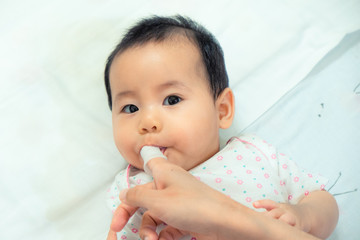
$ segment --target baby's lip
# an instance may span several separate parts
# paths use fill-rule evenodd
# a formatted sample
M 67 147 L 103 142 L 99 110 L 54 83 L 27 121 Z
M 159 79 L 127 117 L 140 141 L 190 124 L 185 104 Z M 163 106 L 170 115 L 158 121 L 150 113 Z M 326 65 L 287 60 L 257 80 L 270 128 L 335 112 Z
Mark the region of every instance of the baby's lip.
M 166 147 L 159 147 L 160 150 L 164 155 L 167 148 L 168 147 Z

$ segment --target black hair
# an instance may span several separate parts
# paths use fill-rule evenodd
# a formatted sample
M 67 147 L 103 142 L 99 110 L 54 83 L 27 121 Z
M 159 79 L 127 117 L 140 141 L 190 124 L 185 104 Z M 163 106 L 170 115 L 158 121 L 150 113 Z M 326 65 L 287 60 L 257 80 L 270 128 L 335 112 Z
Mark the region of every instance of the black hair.
M 222 48 L 216 39 L 209 31 L 199 24 L 187 17 L 176 15 L 177 16 L 167 17 L 153 16 L 142 20 L 128 30 L 121 41 L 112 52 L 109 56 L 107 60 L 104 75 L 105 85 L 108 97 L 108 103 L 111 110 L 112 108 L 112 101 L 110 81 L 109 76 L 110 68 L 115 57 L 124 51 L 129 48 L 147 43 L 151 41 L 160 42 L 165 40 L 176 34 L 185 36 L 197 46 L 201 54 L 203 62 L 207 72 L 207 76 L 214 99 L 216 99 L 224 89 L 228 87 L 228 80 Z

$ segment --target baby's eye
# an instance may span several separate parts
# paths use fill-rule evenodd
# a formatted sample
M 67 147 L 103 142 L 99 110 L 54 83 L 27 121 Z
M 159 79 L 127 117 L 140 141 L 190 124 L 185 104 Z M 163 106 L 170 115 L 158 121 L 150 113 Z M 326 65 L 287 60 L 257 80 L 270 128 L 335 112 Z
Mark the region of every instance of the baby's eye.
M 124 106 L 121 112 L 128 113 L 133 113 L 139 110 L 137 106 L 130 104 L 125 106 Z
M 174 105 L 178 103 L 182 100 L 180 97 L 173 95 L 166 97 L 163 104 L 166 105 Z

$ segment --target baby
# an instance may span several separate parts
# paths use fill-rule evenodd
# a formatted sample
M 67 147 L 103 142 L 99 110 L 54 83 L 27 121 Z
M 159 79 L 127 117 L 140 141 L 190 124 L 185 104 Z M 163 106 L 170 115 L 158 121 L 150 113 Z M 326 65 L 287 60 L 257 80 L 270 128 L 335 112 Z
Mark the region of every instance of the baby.
M 190 19 L 180 16 L 173 17 L 152 17 L 141 21 L 131 28 L 108 58 L 105 73 L 105 82 L 109 105 L 111 110 L 115 143 L 119 151 L 129 164 L 126 170 L 119 173 L 109 191 L 109 205 L 113 211 L 120 205 L 119 194 L 121 190 L 152 181 L 152 177 L 143 171 L 144 162 L 140 154 L 141 149 L 145 146 L 157 147 L 170 162 L 180 166 L 208 185 L 250 208 L 257 209 L 266 209 L 264 213 L 319 237 L 324 238 L 330 235 L 336 225 L 338 216 L 337 204 L 331 195 L 323 190 L 327 181 L 323 178 L 300 169 L 286 156 L 278 151 L 270 144 L 254 135 L 244 135 L 230 139 L 225 147 L 220 151 L 219 129 L 229 128 L 234 118 L 234 95 L 229 87 L 222 49 L 211 33 Z M 142 215 L 146 209 L 139 209 L 120 233 L 121 239 L 140 239 L 138 234 L 141 222 Z M 181 239 L 195 239 L 190 236 L 185 236 Z

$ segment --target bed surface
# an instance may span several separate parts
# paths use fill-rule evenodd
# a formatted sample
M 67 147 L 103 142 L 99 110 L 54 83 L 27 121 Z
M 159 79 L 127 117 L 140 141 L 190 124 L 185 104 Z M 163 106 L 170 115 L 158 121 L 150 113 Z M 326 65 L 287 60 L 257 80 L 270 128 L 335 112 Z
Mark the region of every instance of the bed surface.
M 255 132 L 269 141 L 283 151 L 292 156 L 295 161 L 304 168 L 313 170 L 325 176 L 330 180 L 326 188 L 330 193 L 334 194 L 339 205 L 340 215 L 339 224 L 334 233 L 329 239 L 356 239 L 360 231 L 358 227 L 360 220 L 360 212 L 359 208 L 360 192 L 355 190 L 360 188 L 359 163 L 360 141 L 360 30 L 349 35 L 333 50 L 318 63 L 308 76 L 284 96 L 271 108 L 245 130 L 243 132 Z M 351 192 L 346 194 L 341 193 Z
M 32 1 L 1 1 L 0 6 L 0 145 L 0 239 L 104 239 L 112 216 L 105 203 L 106 190 L 117 172 L 125 166 L 125 162 L 118 153 L 112 139 L 111 118 L 103 82 L 103 73 L 106 57 L 119 40 L 126 28 L 140 18 L 152 14 L 169 15 L 177 13 L 186 14 L 203 24 L 216 36 L 223 47 L 231 85 L 236 95 L 236 113 L 235 122 L 231 129 L 221 132 L 222 140 L 242 132 L 253 132 L 271 142 L 284 152 L 292 156 L 299 165 L 319 172 L 330 179 L 330 186 L 342 172 L 337 184 L 329 191 L 334 194 L 359 188 L 360 128 L 360 2 L 356 0 L 306 1 L 240 1 L 234 0 L 220 1 L 183 1 L 175 3 L 167 1 L 132 1 L 125 4 L 114 0 L 102 1 L 52 1 L 36 0 Z M 359 191 L 336 196 L 340 209 L 340 219 L 338 227 L 330 239 L 356 239 L 360 232 Z

